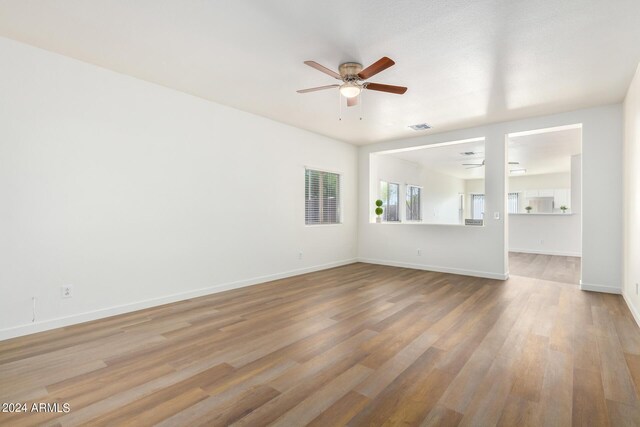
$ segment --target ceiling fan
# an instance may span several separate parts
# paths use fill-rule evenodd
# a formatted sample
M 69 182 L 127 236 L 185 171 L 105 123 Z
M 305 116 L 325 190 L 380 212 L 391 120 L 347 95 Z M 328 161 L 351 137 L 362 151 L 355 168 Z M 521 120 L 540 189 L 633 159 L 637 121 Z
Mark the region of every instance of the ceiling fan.
M 364 69 L 361 64 L 353 62 L 347 62 L 340 65 L 337 73 L 330 69 L 321 65 L 314 61 L 304 61 L 305 64 L 333 77 L 338 80 L 342 80 L 342 84 L 335 84 L 305 89 L 296 91 L 299 93 L 305 93 L 335 88 L 339 88 L 340 94 L 347 99 L 347 106 L 354 106 L 358 104 L 358 96 L 364 89 L 398 94 L 402 95 L 407 91 L 406 87 L 367 82 L 366 80 L 386 69 L 394 65 L 394 61 L 387 57 L 384 57 Z
M 467 166 L 466 169 L 469 169 L 481 167 L 485 166 L 485 160 L 484 160 L 480 163 L 472 163 L 462 164 L 463 166 Z M 517 162 L 508 162 L 509 165 L 518 165 L 521 163 Z

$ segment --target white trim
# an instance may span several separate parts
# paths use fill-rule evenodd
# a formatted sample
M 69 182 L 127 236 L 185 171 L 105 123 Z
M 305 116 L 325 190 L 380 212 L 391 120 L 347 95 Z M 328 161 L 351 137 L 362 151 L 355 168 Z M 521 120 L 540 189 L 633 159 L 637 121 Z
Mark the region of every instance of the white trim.
M 389 154 L 405 152 L 431 148 L 461 144 L 476 142 L 484 141 L 487 139 L 483 136 L 481 137 L 475 137 L 466 139 L 436 143 L 419 145 L 396 149 L 391 149 L 379 151 L 374 151 L 369 154 Z
M 202 296 L 285 278 L 355 263 L 356 258 L 340 261 L 263 276 L 232 282 L 180 293 L 97 310 L 88 312 L 71 315 L 8 328 L 0 330 L 0 341 L 12 338 L 72 325 L 122 314 Z
M 624 292 L 623 291 L 622 295 L 634 319 L 637 325 L 640 327 L 640 314 L 633 305 Z
M 605 285 L 587 284 L 580 280 L 579 288 L 582 290 L 587 291 L 607 293 L 616 294 L 622 294 L 621 289 L 617 287 Z
M 364 258 L 358 258 L 358 262 L 373 264 L 390 266 L 430 271 L 447 273 L 468 276 L 479 277 L 500 280 L 506 280 L 510 277 L 508 272 L 502 274 L 489 272 L 453 268 L 402 262 Z
M 531 130 L 525 131 L 515 132 L 507 134 L 508 139 L 509 138 L 533 135 L 565 130 L 578 129 L 582 129 L 582 123 L 577 123 L 575 124 L 563 125 L 545 128 Z
M 524 249 L 508 249 L 508 252 L 524 253 L 535 254 L 547 255 L 560 256 L 581 257 L 581 252 L 574 252 L 554 251 L 546 250 Z
M 309 165 L 304 165 L 304 170 L 312 170 L 316 171 L 325 172 L 336 174 L 342 176 L 344 175 L 344 172 L 337 170 L 333 170 L 329 168 L 311 166 Z

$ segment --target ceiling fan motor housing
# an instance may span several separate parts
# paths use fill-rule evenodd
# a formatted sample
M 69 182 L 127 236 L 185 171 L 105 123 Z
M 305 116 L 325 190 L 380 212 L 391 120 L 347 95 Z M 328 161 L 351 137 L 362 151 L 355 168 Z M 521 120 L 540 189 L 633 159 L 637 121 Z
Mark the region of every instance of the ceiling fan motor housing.
M 362 80 L 358 76 L 358 74 L 363 68 L 362 64 L 357 63 L 353 62 L 349 62 L 339 65 L 339 73 L 344 81 L 355 81 Z

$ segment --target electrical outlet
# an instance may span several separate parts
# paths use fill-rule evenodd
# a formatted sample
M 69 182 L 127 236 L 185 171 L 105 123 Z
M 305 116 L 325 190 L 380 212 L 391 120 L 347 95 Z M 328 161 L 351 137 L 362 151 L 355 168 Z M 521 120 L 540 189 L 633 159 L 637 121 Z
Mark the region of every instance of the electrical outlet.
M 298 259 L 301 260 L 302 260 L 303 256 L 303 252 L 301 251 L 299 251 L 298 255 Z
M 417 256 L 421 256 L 421 249 L 418 248 L 417 251 Z
M 500 218 L 500 213 L 499 211 L 495 211 L 494 214 L 494 218 L 495 220 L 499 220 Z
M 66 285 L 61 287 L 61 297 L 64 298 L 71 298 L 73 295 L 73 286 L 71 285 Z

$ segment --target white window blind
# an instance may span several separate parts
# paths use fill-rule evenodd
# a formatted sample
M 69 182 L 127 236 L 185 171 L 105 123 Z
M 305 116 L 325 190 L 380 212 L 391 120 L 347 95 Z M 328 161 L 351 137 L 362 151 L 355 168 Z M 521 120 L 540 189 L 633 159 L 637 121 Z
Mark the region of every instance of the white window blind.
M 485 198 L 484 194 L 471 194 L 472 219 L 484 219 L 484 204 Z
M 306 169 L 305 174 L 305 223 L 309 225 L 324 224 L 335 224 L 340 223 L 340 174 L 316 170 Z
M 518 213 L 519 209 L 519 193 L 515 192 L 510 192 L 512 193 L 508 193 L 508 213 Z
M 416 186 L 411 185 L 407 185 L 406 192 L 406 219 L 409 221 L 421 221 L 421 188 Z
M 399 184 L 384 182 L 386 181 L 381 181 L 381 185 L 380 192 L 383 203 L 383 208 L 384 212 L 382 217 L 383 221 L 399 221 Z

